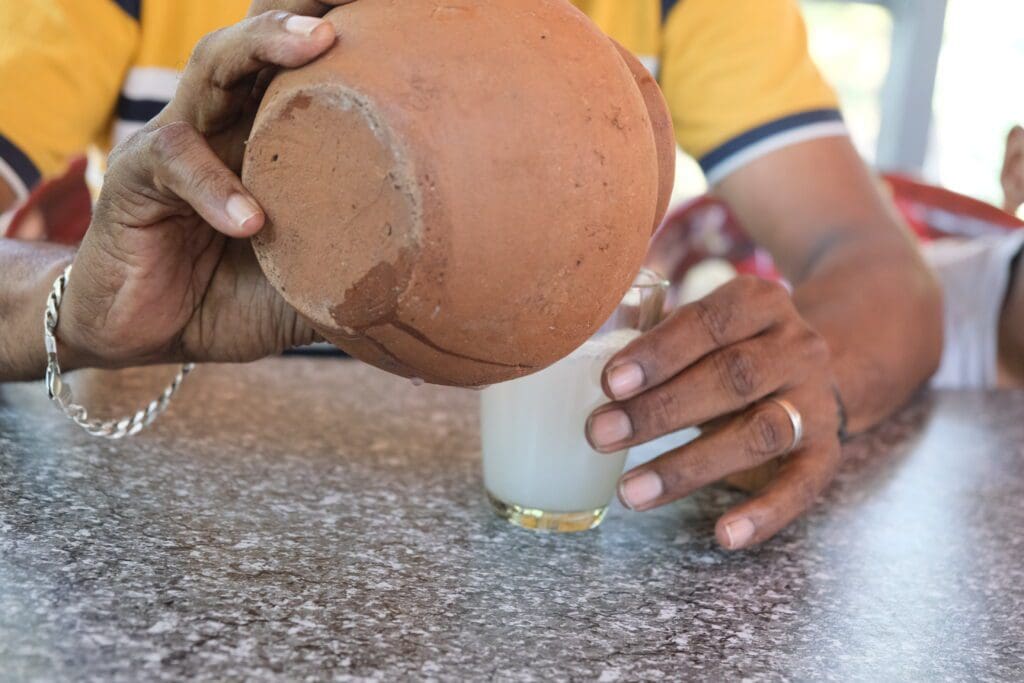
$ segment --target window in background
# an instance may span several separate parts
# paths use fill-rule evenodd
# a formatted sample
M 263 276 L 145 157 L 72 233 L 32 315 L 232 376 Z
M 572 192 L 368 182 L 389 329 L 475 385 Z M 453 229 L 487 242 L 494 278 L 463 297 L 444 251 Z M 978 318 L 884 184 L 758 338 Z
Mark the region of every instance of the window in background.
M 1020 86 L 1024 73 L 1024 2 L 1003 0 L 950 0 L 945 26 L 945 37 L 941 55 L 934 101 L 934 120 L 926 176 L 956 191 L 998 204 L 1003 201 L 999 179 L 1006 134 L 1014 123 L 1024 123 L 1024 89 Z
M 889 66 L 893 28 L 891 14 L 886 8 L 878 5 L 830 0 L 803 0 L 802 4 L 808 26 L 811 54 L 826 78 L 836 90 L 840 98 L 845 119 L 858 149 L 870 164 L 875 160 L 881 121 L 881 96 Z

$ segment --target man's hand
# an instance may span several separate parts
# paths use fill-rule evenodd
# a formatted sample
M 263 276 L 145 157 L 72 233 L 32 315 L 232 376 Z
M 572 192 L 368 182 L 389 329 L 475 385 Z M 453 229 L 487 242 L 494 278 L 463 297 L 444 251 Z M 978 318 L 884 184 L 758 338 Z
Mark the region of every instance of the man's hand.
M 204 38 L 195 49 L 173 102 L 153 121 L 114 151 L 89 231 L 76 258 L 62 312 L 58 336 L 67 349 L 70 366 L 87 364 L 112 367 L 173 360 L 246 361 L 314 340 L 314 333 L 268 284 L 258 266 L 247 238 L 260 230 L 266 217 L 238 178 L 245 141 L 266 80 L 278 67 L 297 67 L 312 61 L 336 42 L 333 26 L 322 19 L 278 10 L 260 14 Z M 321 14 L 328 3 L 314 3 Z
M 772 480 L 750 501 L 725 513 L 717 524 L 717 537 L 726 548 L 742 548 L 763 541 L 807 509 L 832 478 L 840 460 L 838 400 L 841 395 L 850 432 L 872 426 L 901 406 L 934 370 L 941 354 L 941 292 L 908 234 L 878 192 L 875 183 L 847 137 L 830 137 L 793 144 L 760 157 L 727 176 L 715 189 L 753 239 L 770 250 L 776 265 L 794 286 L 792 297 L 779 286 L 742 277 L 686 308 L 618 354 L 607 367 L 606 387 L 617 403 L 599 410 L 588 426 L 591 440 L 606 450 L 644 441 L 684 426 L 703 426 L 700 439 L 624 476 L 623 499 L 639 509 L 648 509 L 788 452 L 794 434 L 786 411 L 770 398 L 786 399 L 802 414 L 805 433 L 799 447 L 783 458 Z
M 720 543 L 730 549 L 743 548 L 769 538 L 810 507 L 834 476 L 840 459 L 839 416 L 827 343 L 802 319 L 784 286 L 748 276 L 730 282 L 702 300 L 679 309 L 666 321 L 616 354 L 608 363 L 603 378 L 606 394 L 616 402 L 595 410 L 587 424 L 588 439 L 598 451 L 613 452 L 689 427 L 702 427 L 701 437 L 625 474 L 619 487 L 621 501 L 631 509 L 645 511 L 685 496 L 709 484 L 782 456 L 786 457 L 774 481 L 752 499 L 723 514 L 715 529 Z M 786 409 L 772 398 L 787 400 L 802 415 L 804 435 L 793 452 L 794 428 Z

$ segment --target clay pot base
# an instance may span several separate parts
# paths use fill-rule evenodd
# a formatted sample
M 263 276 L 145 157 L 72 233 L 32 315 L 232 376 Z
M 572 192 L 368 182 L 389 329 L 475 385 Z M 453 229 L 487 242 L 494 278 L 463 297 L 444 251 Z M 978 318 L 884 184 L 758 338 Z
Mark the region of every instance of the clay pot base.
M 374 116 L 372 106 L 341 85 L 324 84 L 297 91 L 270 104 L 260 127 L 253 133 L 247 148 L 247 176 L 252 178 L 251 189 L 275 210 L 268 227 L 252 240 L 269 281 L 334 344 L 367 346 L 362 352 L 377 355 L 382 368 L 402 374 L 413 373 L 383 347 L 373 342 L 371 328 L 390 323 L 396 313 L 398 297 L 408 283 L 410 267 L 418 250 L 422 227 L 416 188 L 388 132 Z M 340 230 L 279 231 L 274 224 L 342 226 Z M 347 263 L 337 263 L 335 240 L 344 240 L 352 245 Z M 278 196 L 282 187 L 300 187 L 300 195 Z M 326 185 L 334 189 L 328 198 L 319 189 Z M 274 259 L 262 258 L 272 248 Z
M 398 318 L 399 298 L 408 287 L 424 233 L 420 199 L 415 176 L 394 137 L 374 114 L 373 105 L 340 84 L 323 84 L 290 93 L 269 104 L 259 126 L 248 142 L 246 167 L 251 189 L 274 209 L 267 227 L 252 240 L 268 281 L 331 342 L 391 373 L 433 382 L 444 381 L 422 367 L 412 368 L 400 359 L 404 348 L 420 357 L 433 353 L 435 363 L 453 358 L 481 366 L 479 372 L 488 382 L 496 367 L 522 375 L 533 368 L 482 358 L 476 358 L 446 349 Z M 330 225 L 331 230 L 280 231 L 274 225 Z M 345 240 L 348 262 L 337 263 L 337 240 Z M 308 188 L 298 196 L 281 194 L 281 188 L 297 186 Z M 334 188 L 331 197 L 322 196 L 323 186 Z M 261 257 L 272 249 L 273 259 Z
M 406 287 L 423 231 L 417 188 L 389 132 L 375 119 L 371 105 L 339 85 L 319 85 L 293 93 L 272 104 L 263 123 L 248 142 L 247 171 L 254 180 L 251 189 L 275 210 L 268 227 L 253 239 L 258 256 L 273 247 L 276 258 L 260 260 L 271 283 L 318 327 L 331 328 L 354 337 L 368 328 L 389 322 L 395 315 L 399 293 Z M 283 232 L 274 225 L 327 225 L 333 228 Z M 347 263 L 336 262 L 338 239 L 349 243 Z M 275 196 L 285 186 L 294 188 L 287 198 Z M 322 196 L 324 186 L 333 188 L 330 197 Z

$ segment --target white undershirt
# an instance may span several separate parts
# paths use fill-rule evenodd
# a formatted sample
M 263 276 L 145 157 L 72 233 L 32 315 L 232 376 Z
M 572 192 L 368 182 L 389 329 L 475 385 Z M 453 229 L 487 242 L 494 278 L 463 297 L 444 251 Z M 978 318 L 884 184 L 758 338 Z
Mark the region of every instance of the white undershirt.
M 998 386 L 999 375 L 998 350 L 1000 316 L 1010 280 L 1010 265 L 1024 244 L 1024 229 L 1001 234 L 964 240 L 949 238 L 922 245 L 923 254 L 941 282 L 944 294 L 944 350 L 939 370 L 932 379 L 932 387 L 945 389 L 994 388 Z

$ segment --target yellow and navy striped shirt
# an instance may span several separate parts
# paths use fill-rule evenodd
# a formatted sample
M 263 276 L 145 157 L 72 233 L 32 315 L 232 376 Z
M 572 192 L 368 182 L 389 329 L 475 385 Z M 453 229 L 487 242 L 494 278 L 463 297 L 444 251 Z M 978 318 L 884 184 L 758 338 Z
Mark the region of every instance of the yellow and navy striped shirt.
M 106 150 L 138 129 L 170 100 L 194 44 L 205 34 L 238 21 L 246 15 L 250 0 L 28 0 L 0 3 L 0 80 L 4 91 L 0 101 L 0 176 L 22 197 L 44 176 L 61 172 L 68 160 L 93 146 Z M 678 141 L 685 152 L 697 159 L 712 184 L 758 156 L 795 142 L 845 133 L 836 98 L 809 57 L 805 28 L 796 0 L 572 0 L 606 32 L 635 53 L 659 79 L 671 109 Z

